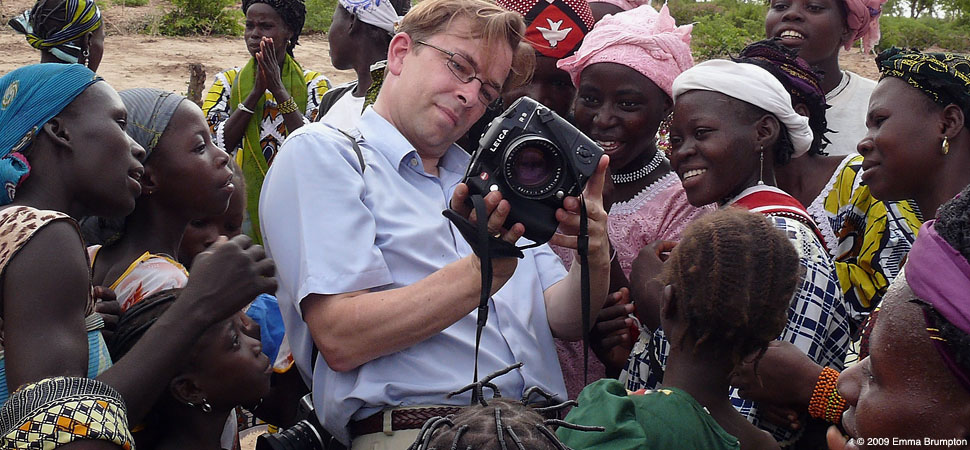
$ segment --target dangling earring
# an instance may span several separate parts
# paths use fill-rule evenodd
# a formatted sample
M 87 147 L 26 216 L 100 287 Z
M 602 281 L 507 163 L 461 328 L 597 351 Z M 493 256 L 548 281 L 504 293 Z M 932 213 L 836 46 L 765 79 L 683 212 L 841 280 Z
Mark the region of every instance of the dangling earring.
M 86 60 L 89 55 L 89 51 L 88 48 L 86 48 L 82 51 L 82 54 L 85 58 Z
M 212 408 L 211 404 L 204 397 L 201 404 L 197 405 L 191 402 L 186 402 L 186 405 L 192 408 L 198 407 L 202 412 L 207 413 L 211 412 Z
M 759 153 L 760 159 L 760 165 L 759 178 L 758 185 L 764 185 L 763 176 L 764 154 L 764 148 L 762 145 L 760 148 L 761 152 Z
M 943 155 L 947 155 L 949 151 L 949 144 L 947 136 L 943 137 L 942 149 L 942 153 Z

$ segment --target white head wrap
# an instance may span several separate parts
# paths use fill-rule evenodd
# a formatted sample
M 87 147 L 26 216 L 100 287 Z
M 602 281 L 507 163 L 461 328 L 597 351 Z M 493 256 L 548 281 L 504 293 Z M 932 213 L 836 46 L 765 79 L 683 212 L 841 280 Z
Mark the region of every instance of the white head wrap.
M 375 26 L 388 32 L 389 34 L 394 35 L 396 25 L 400 22 L 403 17 L 398 15 L 393 6 L 389 0 L 339 0 L 339 4 L 350 13 L 355 15 L 363 22 Z
M 793 157 L 801 156 L 809 150 L 813 137 L 808 118 L 797 113 L 791 105 L 791 97 L 780 81 L 764 69 L 756 65 L 719 59 L 700 63 L 680 74 L 673 82 L 672 91 L 674 102 L 683 93 L 693 90 L 701 90 L 717 92 L 759 107 L 773 114 L 785 125 L 794 148 Z

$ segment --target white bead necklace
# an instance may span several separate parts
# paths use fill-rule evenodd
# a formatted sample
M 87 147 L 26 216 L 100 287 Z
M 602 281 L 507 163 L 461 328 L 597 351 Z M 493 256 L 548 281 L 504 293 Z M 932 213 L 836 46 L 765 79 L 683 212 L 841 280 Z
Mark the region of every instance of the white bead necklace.
M 647 176 L 659 167 L 664 160 L 666 159 L 660 150 L 656 150 L 653 159 L 646 165 L 635 171 L 621 174 L 611 174 L 611 178 L 614 184 L 624 184 L 639 180 Z

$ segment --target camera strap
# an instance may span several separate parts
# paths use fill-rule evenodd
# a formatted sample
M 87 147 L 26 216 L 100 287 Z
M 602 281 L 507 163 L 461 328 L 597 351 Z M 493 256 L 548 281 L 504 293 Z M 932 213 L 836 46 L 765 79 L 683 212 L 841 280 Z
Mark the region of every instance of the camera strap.
M 493 272 L 491 258 L 496 257 L 511 257 L 524 258 L 522 250 L 542 245 L 538 243 L 520 247 L 501 239 L 491 236 L 487 228 L 487 220 L 479 220 L 474 225 L 466 218 L 449 208 L 441 213 L 452 222 L 472 248 L 473 252 L 479 257 L 481 266 L 481 288 L 480 301 L 477 310 L 477 319 L 473 383 L 478 381 L 478 361 L 481 336 L 488 317 L 488 304 L 492 283 Z M 577 251 L 579 258 L 581 273 L 581 308 L 583 333 L 584 385 L 588 380 L 588 360 L 590 325 L 591 321 L 590 278 L 588 262 L 589 239 L 587 210 L 584 197 L 580 196 L 580 214 L 579 234 L 577 238 Z M 483 197 L 479 194 L 473 194 L 469 197 L 478 218 L 487 218 L 488 214 Z M 479 401 L 477 392 L 473 392 L 471 403 L 475 404 Z
M 587 210 L 584 196 L 580 196 L 580 225 L 579 234 L 577 237 L 577 252 L 580 260 L 581 270 L 581 307 L 583 335 L 584 386 L 588 384 L 588 357 L 591 314 L 590 289 L 590 276 L 588 262 L 589 239 Z

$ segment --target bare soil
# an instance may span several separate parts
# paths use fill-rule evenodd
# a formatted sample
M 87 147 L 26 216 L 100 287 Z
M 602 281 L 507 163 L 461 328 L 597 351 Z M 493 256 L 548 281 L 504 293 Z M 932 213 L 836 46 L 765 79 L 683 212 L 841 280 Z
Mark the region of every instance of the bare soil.
M 148 5 L 140 7 L 127 7 L 114 5 L 111 0 L 99 2 L 106 25 L 105 53 L 98 73 L 117 90 L 139 87 L 155 87 L 186 93 L 189 77 L 189 63 L 203 63 L 207 76 L 206 87 L 210 86 L 215 74 L 227 68 L 243 65 L 250 57 L 241 37 L 210 36 L 206 37 L 169 37 L 141 33 L 146 24 L 156 23 L 168 3 L 161 0 L 151 0 Z M 31 48 L 22 37 L 5 24 L 9 19 L 32 6 L 35 0 L 0 0 L 0 75 L 23 65 L 39 62 L 39 52 Z M 329 45 L 324 34 L 300 36 L 300 44 L 294 50 L 295 57 L 304 68 L 323 72 L 335 85 L 355 78 L 354 71 L 338 71 L 331 66 L 329 58 Z
M 163 0 L 150 0 L 148 5 L 137 7 L 115 5 L 113 0 L 100 1 L 107 30 L 105 53 L 98 73 L 118 90 L 139 87 L 155 87 L 186 93 L 189 77 L 189 63 L 202 63 L 207 75 L 206 87 L 210 85 L 215 74 L 224 69 L 244 64 L 250 58 L 241 37 L 210 36 L 206 37 L 169 37 L 144 33 L 146 26 L 150 31 L 170 4 Z M 28 46 L 21 35 L 16 33 L 5 24 L 11 17 L 32 6 L 35 0 L 0 0 L 0 75 L 18 67 L 39 61 L 39 53 Z M 297 60 L 306 68 L 322 72 L 335 84 L 352 80 L 356 75 L 351 71 L 338 71 L 331 66 L 329 58 L 329 45 L 324 34 L 303 35 L 294 52 Z M 840 61 L 842 67 L 874 80 L 878 75 L 873 59 L 874 55 L 867 55 L 854 50 L 841 52 Z

